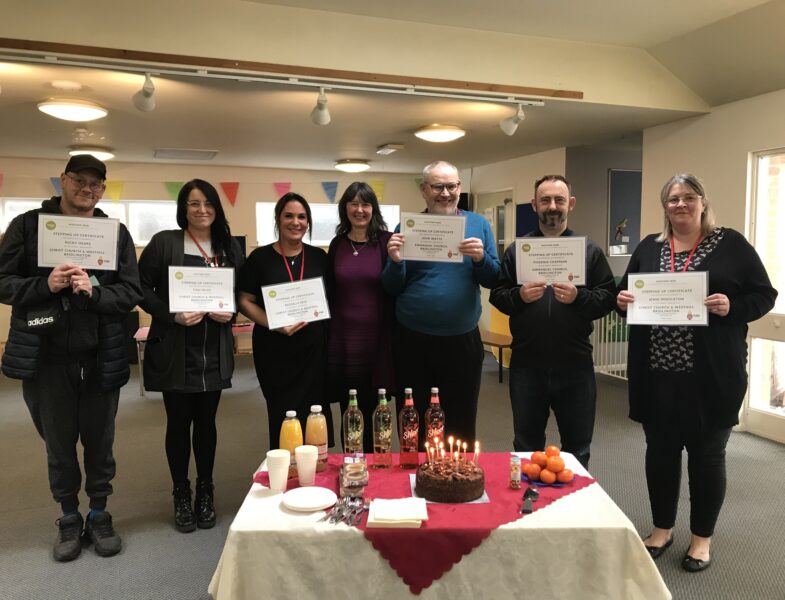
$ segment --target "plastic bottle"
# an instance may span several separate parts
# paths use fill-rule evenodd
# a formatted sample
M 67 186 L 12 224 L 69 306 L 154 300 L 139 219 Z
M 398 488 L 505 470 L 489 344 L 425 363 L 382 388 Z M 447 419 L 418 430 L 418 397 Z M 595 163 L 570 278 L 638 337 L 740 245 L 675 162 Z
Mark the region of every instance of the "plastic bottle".
M 400 468 L 415 468 L 419 465 L 418 442 L 419 416 L 413 402 L 412 388 L 405 388 L 404 392 L 405 394 L 404 405 L 399 414 L 399 422 L 398 427 L 400 439 Z
M 296 465 L 294 453 L 294 449 L 299 446 L 303 445 L 303 435 L 301 425 L 295 411 L 287 411 L 285 419 L 282 424 L 279 439 L 279 448 L 288 450 L 291 455 L 291 459 L 289 471 L 289 477 L 297 476 Z
M 305 444 L 316 446 L 318 450 L 317 467 L 317 472 L 324 471 L 327 467 L 328 445 L 328 437 L 326 419 L 322 413 L 322 409 L 321 405 L 312 405 L 310 413 L 306 421 Z
M 425 413 L 425 426 L 426 442 L 432 447 L 434 447 L 434 439 L 438 438 L 441 443 L 444 443 L 445 417 L 444 411 L 440 405 L 439 396 L 439 391 L 438 387 L 431 387 L 431 393 L 430 404 Z
M 387 402 L 385 388 L 380 388 L 378 392 L 379 396 L 378 404 L 373 414 L 374 463 L 374 468 L 390 468 L 392 464 L 392 439 L 393 417 Z
M 343 445 L 344 453 L 349 454 L 354 454 L 363 451 L 364 422 L 362 412 L 358 409 L 357 389 L 349 389 L 349 405 L 343 416 Z

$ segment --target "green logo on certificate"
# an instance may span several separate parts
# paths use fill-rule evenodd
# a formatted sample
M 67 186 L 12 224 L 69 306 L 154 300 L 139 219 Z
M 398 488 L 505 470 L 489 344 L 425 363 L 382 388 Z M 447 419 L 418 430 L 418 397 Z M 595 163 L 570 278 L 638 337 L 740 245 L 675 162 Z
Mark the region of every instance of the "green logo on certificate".
M 415 226 L 415 222 L 414 219 L 408 219 L 406 222 L 407 227 L 409 227 L 410 228 Z
M 56 223 L 52 221 L 47 221 L 45 226 L 50 231 L 55 229 L 56 227 Z
M 639 289 L 642 289 L 644 286 L 644 281 L 642 280 L 636 280 L 634 284 L 635 287 Z
M 272 290 L 268 292 L 268 296 L 271 298 L 275 298 L 277 295 L 276 291 Z
M 523 243 L 521 247 L 522 252 L 528 252 L 532 249 L 531 248 L 530 244 L 526 243 Z
M 182 280 L 184 276 L 182 272 L 175 272 L 175 279 L 180 280 Z

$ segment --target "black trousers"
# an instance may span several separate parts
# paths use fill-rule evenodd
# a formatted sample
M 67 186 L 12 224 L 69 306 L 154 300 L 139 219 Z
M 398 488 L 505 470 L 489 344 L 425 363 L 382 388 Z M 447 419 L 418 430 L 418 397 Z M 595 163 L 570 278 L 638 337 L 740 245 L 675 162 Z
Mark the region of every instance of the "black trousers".
M 190 393 L 162 392 L 167 415 L 167 425 L 165 441 L 166 452 L 171 476 L 174 488 L 187 486 L 192 441 L 198 480 L 212 480 L 217 441 L 217 431 L 215 421 L 222 390 L 213 391 Z
M 84 452 L 85 490 L 92 508 L 103 508 L 112 490 L 111 482 L 115 475 L 116 463 L 112 452 L 120 388 L 105 392 L 100 391 L 95 357 L 88 359 L 63 362 L 44 359 L 34 378 L 22 382 L 23 397 L 36 428 L 46 445 L 49 482 L 53 498 L 62 505 L 64 512 L 75 512 L 78 507 L 78 496 L 81 486 L 81 472 L 77 454 L 77 442 L 81 440 Z
M 412 387 L 415 405 L 419 414 L 419 448 L 424 449 L 424 415 L 430 400 L 430 387 L 438 387 L 441 404 L 445 412 L 445 436 L 452 435 L 467 442 L 472 450 L 475 437 L 476 420 L 484 351 L 478 328 L 458 336 L 435 336 L 412 331 L 398 324 L 395 336 L 395 361 L 397 388 L 402 395 L 404 387 Z
M 703 537 L 712 537 L 725 496 L 726 488 L 726 447 L 732 428 L 714 428 L 702 421 L 700 407 L 702 390 L 692 374 L 657 373 L 655 388 L 656 416 L 643 425 L 646 438 L 646 475 L 654 526 L 668 530 L 675 525 L 679 497 L 682 466 L 682 450 L 686 449 L 688 456 L 687 466 L 690 497 L 690 526 L 692 534 Z

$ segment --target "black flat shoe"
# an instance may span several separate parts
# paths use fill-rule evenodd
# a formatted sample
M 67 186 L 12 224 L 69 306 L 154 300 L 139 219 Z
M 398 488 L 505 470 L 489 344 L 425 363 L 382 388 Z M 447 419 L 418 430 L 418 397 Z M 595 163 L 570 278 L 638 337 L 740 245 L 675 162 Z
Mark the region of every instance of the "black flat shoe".
M 644 545 L 644 546 L 650 555 L 652 559 L 656 559 L 662 555 L 673 543 L 673 535 L 665 544 L 659 546 L 652 546 Z
M 682 561 L 682 567 L 685 571 L 694 573 L 702 571 L 706 569 L 710 566 L 711 562 L 711 557 L 707 560 L 702 560 L 694 558 L 686 553 Z

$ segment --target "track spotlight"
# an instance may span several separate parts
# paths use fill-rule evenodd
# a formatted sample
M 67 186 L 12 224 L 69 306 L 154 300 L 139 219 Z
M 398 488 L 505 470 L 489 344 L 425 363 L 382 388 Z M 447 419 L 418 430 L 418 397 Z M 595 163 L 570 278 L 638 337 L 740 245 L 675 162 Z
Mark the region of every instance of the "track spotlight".
M 320 89 L 316 105 L 313 109 L 310 114 L 311 121 L 315 124 L 321 126 L 329 124 L 331 120 L 331 116 L 327 107 L 327 100 L 324 88 L 320 88 Z
M 523 106 L 519 104 L 518 107 L 517 113 L 500 121 L 499 125 L 501 129 L 506 135 L 511 136 L 516 133 L 519 123 L 523 121 L 525 117 Z
M 132 96 L 132 100 L 136 109 L 142 112 L 149 112 L 155 109 L 156 105 L 156 101 L 154 96 L 155 88 L 154 84 L 149 73 L 145 74 L 145 80 L 142 88 Z

